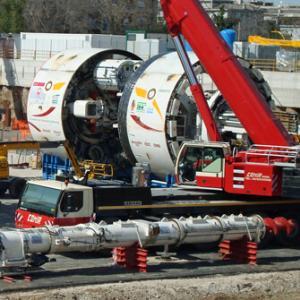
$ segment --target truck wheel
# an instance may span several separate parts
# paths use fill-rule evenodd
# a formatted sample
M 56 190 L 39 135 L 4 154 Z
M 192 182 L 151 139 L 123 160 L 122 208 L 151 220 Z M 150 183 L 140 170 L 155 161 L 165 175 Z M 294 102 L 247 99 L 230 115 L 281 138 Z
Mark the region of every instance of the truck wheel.
M 11 184 L 9 188 L 9 192 L 11 197 L 14 198 L 20 198 L 21 195 L 24 189 L 26 184 L 26 180 L 22 178 L 16 178 Z
M 271 109 L 275 106 L 274 101 L 272 98 L 272 92 L 270 86 L 264 78 L 262 73 L 258 69 L 254 69 L 250 63 L 240 58 L 239 61 L 243 67 L 243 68 L 253 81 L 259 91 L 265 100 L 265 101 Z M 230 112 L 234 114 L 223 96 L 219 95 L 215 100 L 211 108 L 215 119 L 218 125 L 222 128 L 225 119 L 226 122 L 226 114 Z M 226 141 L 230 142 L 231 139 L 236 139 L 236 134 L 230 131 L 226 132 L 223 133 L 223 137 Z M 248 143 L 252 145 L 252 143 L 248 137 Z M 247 141 L 246 136 L 244 141 Z
M 97 145 L 93 145 L 89 148 L 88 153 L 88 155 L 91 160 L 98 162 L 103 162 L 104 157 L 104 153 L 101 147 Z

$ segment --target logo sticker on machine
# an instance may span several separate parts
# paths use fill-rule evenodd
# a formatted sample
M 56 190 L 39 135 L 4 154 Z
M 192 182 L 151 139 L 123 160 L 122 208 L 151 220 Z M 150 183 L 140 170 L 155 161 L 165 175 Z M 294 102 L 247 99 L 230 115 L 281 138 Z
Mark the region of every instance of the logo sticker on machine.
M 45 83 L 43 82 L 34 82 L 33 85 L 35 87 L 44 87 L 45 85 Z
M 54 92 L 55 91 L 58 91 L 62 89 L 62 88 L 65 84 L 65 82 L 57 82 L 59 83 L 55 83 L 53 87 Z
M 149 114 L 153 114 L 154 112 L 154 108 L 152 107 L 147 107 L 146 113 Z
M 138 102 L 137 104 L 136 111 L 140 113 L 144 113 L 145 112 L 146 104 L 145 102 Z
M 52 104 L 58 104 L 59 102 L 60 95 L 58 94 L 56 94 L 52 96 Z
M 33 223 L 40 224 L 42 219 L 42 218 L 41 216 L 37 216 L 30 214 L 29 213 L 27 221 Z
M 135 97 L 139 97 L 139 101 L 134 99 L 131 104 L 131 112 L 130 116 L 133 121 L 138 125 L 143 128 L 150 131 L 158 132 L 162 132 L 164 130 L 154 128 L 149 124 L 149 120 L 147 120 L 147 117 L 145 118 L 146 115 L 153 115 L 155 112 L 162 120 L 163 117 L 160 109 L 158 103 L 155 98 L 157 94 L 157 90 L 153 88 L 149 90 L 139 87 L 135 87 Z
M 262 174 L 264 173 L 248 172 L 246 175 L 246 180 L 261 181 L 266 181 L 270 182 L 271 180 L 270 176 L 266 175 Z
M 45 101 L 46 95 L 44 90 L 45 89 L 40 86 L 33 86 L 30 91 L 30 95 L 29 96 L 31 104 L 43 104 Z
M 48 91 L 52 88 L 53 85 L 52 81 L 48 81 L 45 86 L 45 90 Z

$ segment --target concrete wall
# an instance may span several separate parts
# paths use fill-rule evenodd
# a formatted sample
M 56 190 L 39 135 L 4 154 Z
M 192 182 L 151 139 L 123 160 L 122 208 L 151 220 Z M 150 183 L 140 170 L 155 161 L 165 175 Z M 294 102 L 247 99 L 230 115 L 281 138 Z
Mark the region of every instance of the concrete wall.
M 275 97 L 276 105 L 281 105 L 285 107 L 300 108 L 300 73 L 282 72 L 262 71 L 263 74 L 266 80 L 269 84 Z M 212 90 L 216 89 L 215 85 L 212 82 L 209 76 L 205 74 L 200 77 L 200 82 L 205 90 Z
M 8 86 L 27 87 L 29 88 L 34 78 L 38 71 L 45 61 L 26 60 L 16 59 L 6 59 L 0 58 L 0 86 Z
M 69 34 L 37 33 L 31 33 L 21 32 L 21 59 L 36 60 L 47 60 L 52 56 L 66 49 L 98 48 L 110 48 L 126 50 L 126 36 L 118 35 L 90 34 Z
M 300 73 L 283 72 L 279 72 L 263 71 L 263 74 L 265 78 L 269 83 L 274 94 L 278 99 L 283 106 L 296 108 L 300 108 Z
M 29 89 L 34 78 L 39 69 L 44 62 L 42 61 L 23 60 L 17 59 L 0 59 L 0 110 L 7 112 L 9 116 L 9 122 L 1 113 L 0 118 L 0 128 L 10 127 L 11 121 L 15 118 L 19 120 L 26 118 L 26 111 L 27 101 Z M 7 138 L 6 140 L 11 140 Z M 0 139 L 4 137 L 0 137 Z

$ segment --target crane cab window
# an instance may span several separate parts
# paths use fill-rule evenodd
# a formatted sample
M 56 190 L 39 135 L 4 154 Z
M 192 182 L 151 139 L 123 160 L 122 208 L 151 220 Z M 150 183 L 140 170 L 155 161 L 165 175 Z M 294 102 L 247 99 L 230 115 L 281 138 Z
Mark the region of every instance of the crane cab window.
M 63 212 L 76 212 L 80 210 L 82 208 L 83 204 L 83 192 L 81 191 L 68 191 L 70 192 L 65 192 L 62 199 L 60 207 L 60 210 Z
M 195 180 L 196 172 L 201 170 L 201 165 L 197 162 L 200 162 L 203 156 L 203 148 L 194 147 L 190 146 L 183 150 L 182 155 L 179 162 L 179 172 L 183 181 L 193 181 Z
M 200 147 L 190 146 L 185 149 L 182 153 L 179 162 L 179 173 L 183 181 L 195 181 L 196 173 L 197 172 L 217 173 L 222 172 L 223 166 L 223 162 L 224 154 L 222 148 L 206 147 Z
M 223 166 L 223 160 L 224 156 L 223 149 L 221 148 L 217 148 L 207 147 L 209 148 L 204 148 L 203 154 L 202 167 L 202 172 L 213 173 L 217 173 L 222 172 Z

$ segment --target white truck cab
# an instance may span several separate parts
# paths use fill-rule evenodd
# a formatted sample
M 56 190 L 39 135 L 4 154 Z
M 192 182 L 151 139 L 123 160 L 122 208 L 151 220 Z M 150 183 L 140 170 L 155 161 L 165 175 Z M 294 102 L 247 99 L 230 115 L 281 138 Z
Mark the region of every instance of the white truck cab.
M 54 224 L 61 225 L 59 220 L 64 220 L 64 225 L 72 225 L 78 223 L 78 218 L 89 217 L 93 216 L 93 189 L 89 187 L 70 183 L 66 183 L 58 181 L 42 180 L 36 181 L 29 181 L 26 186 L 23 194 L 19 202 L 19 206 L 16 215 L 16 226 L 24 228 L 29 227 L 33 227 L 31 223 L 35 223 L 35 225 L 47 225 Z

